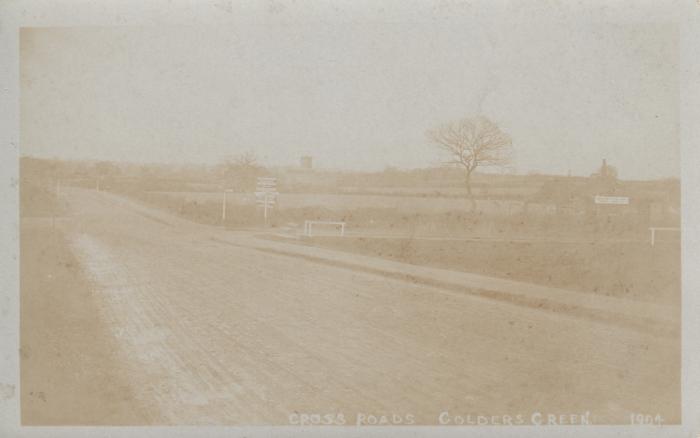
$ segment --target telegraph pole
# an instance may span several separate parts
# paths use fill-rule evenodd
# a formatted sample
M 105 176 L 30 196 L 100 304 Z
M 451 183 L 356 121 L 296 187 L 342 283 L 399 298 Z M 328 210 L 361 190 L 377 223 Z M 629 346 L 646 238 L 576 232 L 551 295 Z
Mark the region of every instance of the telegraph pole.
M 233 191 L 230 189 L 224 189 L 223 193 L 222 212 L 222 225 L 225 225 L 227 210 L 227 194 Z

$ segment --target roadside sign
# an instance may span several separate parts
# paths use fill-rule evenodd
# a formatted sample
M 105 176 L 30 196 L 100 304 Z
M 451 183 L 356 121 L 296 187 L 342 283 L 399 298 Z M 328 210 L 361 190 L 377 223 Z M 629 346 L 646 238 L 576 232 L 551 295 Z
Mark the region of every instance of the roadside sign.
M 264 216 L 265 222 L 267 225 L 268 217 L 268 210 L 274 207 L 278 193 L 277 190 L 277 179 L 274 177 L 258 177 L 255 194 L 256 198 L 256 204 L 261 205 L 264 210 Z
M 602 204 L 623 205 L 629 205 L 629 197 L 617 196 L 606 196 L 596 195 L 594 198 L 594 202 L 597 204 Z
M 260 177 L 257 180 L 256 191 L 260 192 L 269 191 L 276 191 L 277 181 L 276 183 L 276 178 Z

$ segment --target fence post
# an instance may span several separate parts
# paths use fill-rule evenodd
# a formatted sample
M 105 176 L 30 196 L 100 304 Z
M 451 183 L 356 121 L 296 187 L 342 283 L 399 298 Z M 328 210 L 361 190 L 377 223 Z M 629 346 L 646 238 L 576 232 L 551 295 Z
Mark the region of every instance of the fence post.
M 224 190 L 223 194 L 222 211 L 222 224 L 225 224 L 226 217 L 227 199 L 227 193 L 225 189 Z

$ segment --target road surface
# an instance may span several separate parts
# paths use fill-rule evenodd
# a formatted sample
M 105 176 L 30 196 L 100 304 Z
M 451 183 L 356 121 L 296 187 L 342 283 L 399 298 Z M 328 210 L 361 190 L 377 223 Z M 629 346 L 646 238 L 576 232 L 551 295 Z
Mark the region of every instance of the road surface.
M 342 414 L 349 425 L 359 418 L 394 414 L 418 424 L 438 424 L 440 414 L 514 416 L 522 413 L 529 421 L 531 413 L 578 414 L 589 412 L 590 422 L 628 424 L 630 413 L 661 414 L 667 424 L 680 421 L 680 341 L 675 337 L 453 292 L 361 271 L 228 244 L 220 239 L 252 239 L 247 235 L 190 223 L 111 194 L 66 187 L 62 194 L 70 207 L 70 216 L 58 222 L 97 295 L 100 315 L 119 346 L 117 366 L 125 367 L 136 398 L 151 424 L 289 424 L 291 414 Z

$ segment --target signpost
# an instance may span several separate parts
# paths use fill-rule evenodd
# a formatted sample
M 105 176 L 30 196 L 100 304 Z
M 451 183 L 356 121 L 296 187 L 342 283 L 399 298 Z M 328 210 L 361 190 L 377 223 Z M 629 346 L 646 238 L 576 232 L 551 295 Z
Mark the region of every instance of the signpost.
M 257 184 L 255 193 L 256 197 L 256 203 L 263 206 L 265 226 L 268 224 L 268 210 L 274 207 L 278 195 L 276 178 L 272 177 L 257 177 Z
M 629 203 L 629 197 L 617 196 L 607 196 L 595 195 L 594 200 L 595 204 L 628 205 Z

